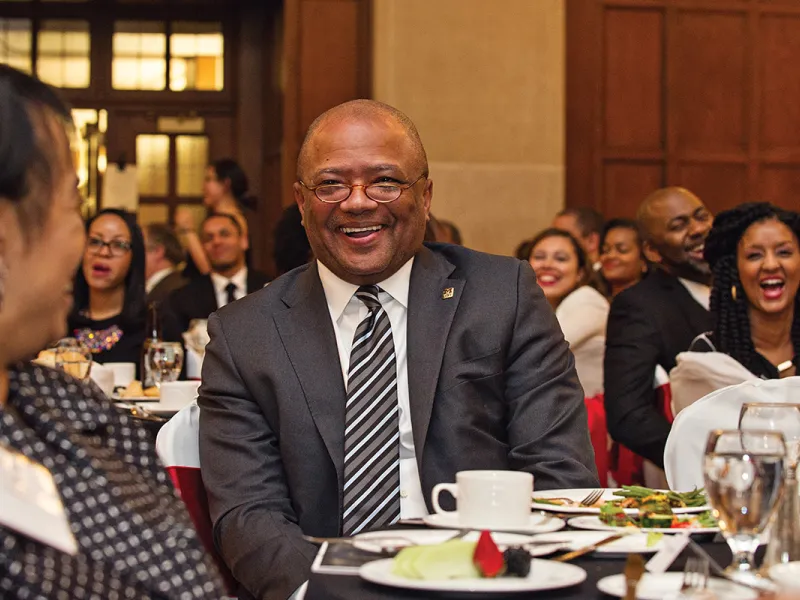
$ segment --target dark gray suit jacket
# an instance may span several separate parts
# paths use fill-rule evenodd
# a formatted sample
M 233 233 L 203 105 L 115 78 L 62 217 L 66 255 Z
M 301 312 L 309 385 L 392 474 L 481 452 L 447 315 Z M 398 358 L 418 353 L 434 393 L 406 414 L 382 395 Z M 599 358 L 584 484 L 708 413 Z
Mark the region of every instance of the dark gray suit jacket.
M 269 286 L 211 315 L 200 392 L 200 455 L 217 545 L 236 578 L 257 598 L 284 600 L 307 578 L 316 547 L 301 540 L 301 533 L 333 537 L 341 533 L 345 392 L 333 326 L 315 263 L 290 271 Z M 455 481 L 456 471 L 470 469 L 513 469 L 533 472 L 535 489 L 598 486 L 582 393 L 568 346 L 527 262 L 493 256 L 450 245 L 432 244 L 418 252 L 411 273 L 407 322 L 409 391 L 414 443 L 423 491 L 430 511 L 430 493 L 435 483 Z M 442 298 L 446 288 L 453 288 L 453 298 Z

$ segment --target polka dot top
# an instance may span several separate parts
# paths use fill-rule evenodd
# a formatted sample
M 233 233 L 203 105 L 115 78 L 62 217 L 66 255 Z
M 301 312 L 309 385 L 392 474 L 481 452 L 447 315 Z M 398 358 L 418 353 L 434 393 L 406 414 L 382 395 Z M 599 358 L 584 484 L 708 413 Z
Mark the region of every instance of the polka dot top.
M 223 598 L 224 586 L 215 566 L 203 549 L 186 512 L 156 456 L 152 437 L 134 420 L 116 410 L 93 384 L 80 382 L 59 371 L 33 365 L 11 368 L 8 407 L 0 407 L 0 445 L 44 465 L 53 475 L 79 549 L 74 557 L 0 526 L 0 599 L 63 600 L 74 598 L 90 600 Z

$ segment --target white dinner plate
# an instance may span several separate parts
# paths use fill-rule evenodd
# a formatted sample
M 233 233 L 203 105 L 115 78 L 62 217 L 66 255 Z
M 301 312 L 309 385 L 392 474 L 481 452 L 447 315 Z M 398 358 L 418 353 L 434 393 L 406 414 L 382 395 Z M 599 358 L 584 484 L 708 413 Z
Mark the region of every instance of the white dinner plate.
M 509 529 L 508 531 L 531 534 L 546 533 L 561 530 L 565 525 L 565 521 L 561 519 L 550 516 L 531 514 L 528 525 L 520 528 Z M 462 528 L 457 511 L 450 513 L 436 513 L 428 515 L 423 518 L 424 523 L 430 527 L 450 529 L 458 529 Z
M 427 545 L 440 544 L 458 534 L 459 530 L 433 529 L 407 529 L 399 530 L 390 530 L 372 531 L 355 536 L 353 545 L 360 549 L 372 552 L 380 552 L 386 550 L 390 547 L 395 548 L 406 539 L 410 545 Z M 501 550 L 505 550 L 509 546 L 521 546 L 533 539 L 531 535 L 503 532 L 492 532 L 492 538 Z M 461 538 L 465 541 L 477 541 L 480 535 L 480 531 L 474 531 Z
M 559 532 L 536 535 L 528 539 L 537 543 L 525 547 L 533 557 L 549 555 L 557 551 L 573 551 L 589 546 L 609 537 L 609 532 L 591 531 L 559 531 Z M 615 555 L 626 555 L 630 553 L 644 554 L 657 552 L 661 549 L 664 541 L 663 537 L 651 546 L 647 546 L 647 533 L 632 532 L 632 533 L 612 542 L 597 548 L 594 552 L 598 554 Z M 551 545 L 542 545 L 538 543 L 549 540 L 548 539 L 559 541 L 567 539 L 567 543 L 555 543 Z
M 569 489 L 538 491 L 533 492 L 533 499 L 566 498 L 577 503 L 594 490 L 588 487 L 587 489 Z M 563 513 L 588 514 L 600 514 L 600 508 L 548 504 L 533 501 L 532 505 L 533 509 Z M 712 508 L 707 505 L 698 507 L 676 508 L 672 509 L 674 514 L 687 514 L 704 512 Z M 605 488 L 599 501 L 604 502 L 622 498 L 613 494 L 622 488 Z M 639 509 L 623 509 L 626 514 L 637 515 Z
M 683 578 L 683 574 L 679 572 L 670 572 L 661 574 L 644 573 L 636 588 L 636 600 L 663 600 L 679 593 Z M 710 578 L 708 582 L 708 589 L 715 593 L 717 598 L 728 600 L 746 600 L 758 598 L 758 593 L 753 590 L 738 585 L 725 579 L 715 578 Z M 623 573 L 599 579 L 597 586 L 600 591 L 611 596 L 624 597 L 626 590 L 626 581 Z
M 567 523 L 573 528 L 578 529 L 600 531 L 611 531 L 630 530 L 644 533 L 653 532 L 659 532 L 667 534 L 678 534 L 688 532 L 693 534 L 708 533 L 715 533 L 720 531 L 719 527 L 707 528 L 677 528 L 673 529 L 661 528 L 644 528 L 611 526 L 602 522 L 599 517 L 593 516 L 572 517 Z
M 779 585 L 783 589 L 791 590 L 795 591 L 800 590 L 800 561 L 792 561 L 794 562 L 783 563 L 774 565 L 769 568 L 769 577 Z
M 157 403 L 148 403 L 144 402 L 138 403 L 137 401 L 136 405 L 149 413 L 157 416 L 168 417 L 175 415 L 181 409 L 174 407 L 165 407 L 161 406 Z
M 537 559 L 532 560 L 530 573 L 527 578 L 509 577 L 486 578 L 452 579 L 436 581 L 409 579 L 392 574 L 393 559 L 385 559 L 367 563 L 360 568 L 359 575 L 364 579 L 372 583 L 399 588 L 430 591 L 484 594 L 491 593 L 508 593 L 547 590 L 567 587 L 579 584 L 586 579 L 586 571 L 575 565 Z

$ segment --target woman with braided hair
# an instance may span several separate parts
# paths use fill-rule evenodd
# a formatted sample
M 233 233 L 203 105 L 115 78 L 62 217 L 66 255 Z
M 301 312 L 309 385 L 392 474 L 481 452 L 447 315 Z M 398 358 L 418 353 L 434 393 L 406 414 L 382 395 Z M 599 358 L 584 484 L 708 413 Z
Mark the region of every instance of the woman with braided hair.
M 800 215 L 763 202 L 744 204 L 719 214 L 706 241 L 704 254 L 713 274 L 710 306 L 715 330 L 697 337 L 688 352 L 680 354 L 670 377 L 675 412 L 716 389 L 754 378 L 773 379 L 797 375 L 800 339 Z

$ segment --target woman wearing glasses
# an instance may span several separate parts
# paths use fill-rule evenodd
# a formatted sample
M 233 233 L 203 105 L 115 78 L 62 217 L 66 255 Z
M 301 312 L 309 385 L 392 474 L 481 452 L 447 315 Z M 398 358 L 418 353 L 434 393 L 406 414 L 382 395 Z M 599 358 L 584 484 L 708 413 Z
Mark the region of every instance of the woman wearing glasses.
M 105 209 L 87 222 L 87 240 L 81 265 L 75 277 L 73 310 L 69 318 L 68 325 L 71 334 L 91 349 L 96 362 L 135 362 L 138 370 L 145 334 L 146 311 L 144 282 L 145 278 L 145 254 L 143 236 L 133 214 L 115 209 Z M 171 322 L 162 323 L 162 334 L 165 339 L 175 341 L 181 339 Z
M 65 333 L 74 273 L 86 243 L 80 198 L 67 133 L 71 113 L 51 89 L 33 78 L 0 64 L 0 508 L 0 598 L 94 598 L 167 599 L 220 598 L 225 590 L 164 470 L 158 462 L 148 431 L 128 416 L 115 410 L 96 387 L 56 370 L 21 362 Z

